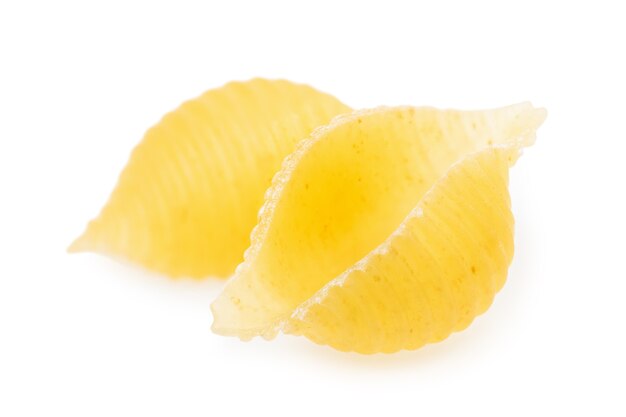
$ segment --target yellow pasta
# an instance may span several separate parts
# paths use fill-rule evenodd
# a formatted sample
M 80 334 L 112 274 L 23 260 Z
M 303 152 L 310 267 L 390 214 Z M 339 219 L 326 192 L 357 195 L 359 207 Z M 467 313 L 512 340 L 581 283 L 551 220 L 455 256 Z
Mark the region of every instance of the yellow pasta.
M 109 200 L 97 218 L 90 222 L 85 232 L 70 246 L 70 252 L 94 251 L 129 260 L 170 276 L 228 276 L 241 260 L 263 200 L 264 193 L 284 157 L 294 150 L 296 143 L 307 136 L 318 125 L 328 123 L 333 117 L 351 110 L 333 97 L 307 86 L 284 81 L 255 79 L 248 82 L 233 82 L 186 102 L 151 128 L 133 152 Z
M 508 170 L 524 147 L 533 143 L 535 131 L 545 118 L 545 112 L 526 103 L 493 110 L 471 112 L 404 107 L 359 111 L 338 118 L 303 141 L 285 161 L 268 192 L 244 260 L 212 307 L 215 333 L 248 339 L 255 336 L 273 337 L 280 331 L 304 336 L 343 351 L 370 353 L 412 349 L 446 338 L 450 333 L 467 327 L 475 317 L 485 311 L 504 282 L 513 253 L 513 223 L 508 192 Z

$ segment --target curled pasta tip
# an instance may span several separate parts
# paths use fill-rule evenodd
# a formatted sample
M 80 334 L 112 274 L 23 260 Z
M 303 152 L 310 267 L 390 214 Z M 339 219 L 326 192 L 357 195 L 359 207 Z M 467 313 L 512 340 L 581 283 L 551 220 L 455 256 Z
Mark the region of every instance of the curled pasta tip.
M 69 253 L 78 253 L 89 250 L 88 249 L 88 245 L 84 236 L 85 235 L 81 235 L 77 238 L 68 246 L 67 251 Z

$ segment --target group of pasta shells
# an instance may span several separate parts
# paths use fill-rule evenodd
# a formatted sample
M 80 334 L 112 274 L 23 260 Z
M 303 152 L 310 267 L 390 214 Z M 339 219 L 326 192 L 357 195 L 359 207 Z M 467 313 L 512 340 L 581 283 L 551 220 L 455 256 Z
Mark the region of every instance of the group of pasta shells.
M 547 112 L 526 103 L 485 111 L 440 110 L 428 107 L 384 107 L 354 111 L 335 98 L 311 87 L 282 80 L 255 79 L 245 82 L 231 82 L 182 104 L 149 130 L 134 151 L 106 205 L 70 248 L 70 252 L 93 251 L 128 260 L 171 277 L 230 277 L 212 307 L 214 333 L 249 339 L 256 336 L 272 338 L 279 332 L 306 336 L 312 341 L 346 351 L 369 353 L 414 349 L 446 338 L 451 332 L 462 330 L 487 309 L 504 283 L 513 254 L 513 219 L 508 189 L 508 172 L 525 146 L 530 146 Z

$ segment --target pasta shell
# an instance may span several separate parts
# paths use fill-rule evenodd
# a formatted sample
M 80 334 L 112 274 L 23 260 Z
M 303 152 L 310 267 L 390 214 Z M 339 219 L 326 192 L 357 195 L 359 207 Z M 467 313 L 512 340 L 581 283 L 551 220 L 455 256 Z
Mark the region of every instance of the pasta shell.
M 241 261 L 266 190 L 285 156 L 293 151 L 297 142 L 308 136 L 315 127 L 329 122 L 333 117 L 351 110 L 335 98 L 310 87 L 281 80 L 255 79 L 247 82 L 233 82 L 186 102 L 151 128 L 133 152 L 109 200 L 97 218 L 90 222 L 85 232 L 69 247 L 71 252 L 94 251 L 126 259 L 167 275 L 200 277 L 229 275 Z
M 370 353 L 411 349 L 446 338 L 451 332 L 461 330 L 488 308 L 496 292 L 503 286 L 513 253 L 513 223 L 507 186 L 508 171 L 522 148 L 534 142 L 534 133 L 545 117 L 545 112 L 526 103 L 494 110 L 470 112 L 404 107 L 360 111 L 336 119 L 329 125 L 316 131 L 287 159 L 269 191 L 244 260 L 212 306 L 215 332 L 247 339 L 259 335 L 272 339 L 278 331 L 302 335 L 340 350 Z

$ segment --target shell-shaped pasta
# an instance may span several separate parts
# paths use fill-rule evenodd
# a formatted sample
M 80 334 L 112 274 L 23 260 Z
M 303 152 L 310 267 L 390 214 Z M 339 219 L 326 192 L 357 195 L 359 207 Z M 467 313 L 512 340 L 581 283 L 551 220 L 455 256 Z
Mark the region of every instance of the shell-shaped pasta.
M 414 349 L 426 343 L 436 342 L 465 327 L 489 306 L 496 292 L 503 286 L 513 253 L 513 223 L 507 186 L 508 170 L 523 147 L 533 143 L 535 131 L 545 117 L 545 112 L 526 103 L 493 110 L 471 112 L 404 107 L 359 111 L 336 119 L 329 125 L 314 132 L 284 163 L 268 193 L 244 261 L 213 305 L 213 331 L 246 339 L 259 335 L 270 338 L 280 331 L 304 335 L 316 342 L 342 350 L 369 353 Z
M 307 86 L 282 80 L 255 79 L 247 82 L 233 82 L 186 102 L 151 128 L 133 152 L 109 200 L 97 218 L 90 222 L 85 232 L 70 246 L 70 251 L 94 251 L 136 262 L 150 269 L 172 276 L 228 276 L 242 259 L 266 191 L 285 156 L 293 151 L 297 142 L 307 137 L 315 127 L 327 123 L 338 114 L 349 112 L 349 108 L 333 97 Z

